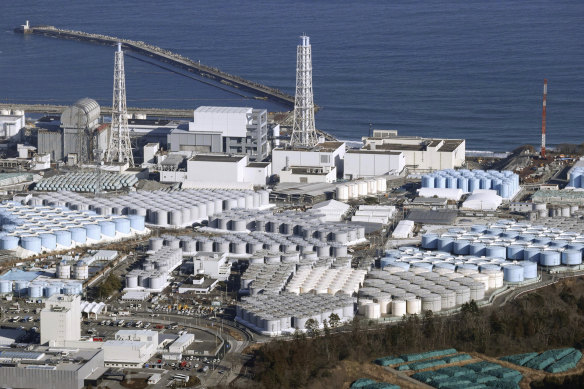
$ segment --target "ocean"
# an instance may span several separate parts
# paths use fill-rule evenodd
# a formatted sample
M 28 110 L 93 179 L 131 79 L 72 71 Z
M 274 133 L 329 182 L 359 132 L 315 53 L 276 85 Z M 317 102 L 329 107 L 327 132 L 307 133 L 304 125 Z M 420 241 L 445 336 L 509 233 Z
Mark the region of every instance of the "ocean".
M 32 25 L 48 25 L 144 41 L 176 52 L 203 63 L 294 94 L 296 57 L 296 47 L 302 34 L 310 35 L 313 54 L 313 80 L 315 101 L 321 108 L 316 117 L 317 127 L 345 140 L 358 140 L 369 133 L 369 128 L 396 129 L 401 135 L 434 136 L 467 139 L 467 149 L 505 151 L 525 143 L 538 145 L 540 140 L 543 79 L 548 78 L 547 131 L 548 144 L 584 143 L 584 130 L 584 4 L 581 0 L 565 1 L 371 1 L 267 1 L 173 1 L 159 2 L 139 0 L 103 1 L 28 0 L 2 2 L 0 17 L 0 102 L 70 104 L 82 97 L 91 97 L 103 105 L 111 105 L 114 49 L 110 47 L 12 33 L 13 28 L 29 20 Z M 274 103 L 247 99 L 127 57 L 125 61 L 128 106 L 194 108 L 200 105 L 252 106 L 277 111 L 285 108 Z

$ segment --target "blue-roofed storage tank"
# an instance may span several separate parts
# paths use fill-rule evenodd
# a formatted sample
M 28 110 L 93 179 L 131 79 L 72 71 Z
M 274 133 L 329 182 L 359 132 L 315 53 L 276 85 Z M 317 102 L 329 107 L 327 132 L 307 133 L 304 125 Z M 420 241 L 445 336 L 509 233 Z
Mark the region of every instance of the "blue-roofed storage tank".
M 93 240 L 100 240 L 101 238 L 101 227 L 97 224 L 86 224 L 84 227 L 86 231 L 86 237 Z
M 12 291 L 13 286 L 13 282 L 10 280 L 0 280 L 0 293 L 4 294 L 7 293 L 11 293 Z
M 70 247 L 72 243 L 71 236 L 71 231 L 67 230 L 56 230 L 55 232 L 57 244 L 61 245 L 65 247 Z
M 502 246 L 487 246 L 486 249 L 486 255 L 487 257 L 496 258 L 501 258 L 505 259 L 507 255 L 507 252 L 506 247 Z
M 145 221 L 143 216 L 137 215 L 130 215 L 128 218 L 130 222 L 130 227 L 135 230 L 138 231 L 144 231 L 145 227 Z M 193 213 L 191 209 L 191 214 Z
M 561 257 L 560 252 L 551 250 L 544 250 L 540 252 L 539 261 L 540 265 L 545 266 L 556 266 L 560 265 L 561 261 Z
M 468 240 L 463 240 L 461 239 L 459 240 L 454 241 L 453 248 L 453 253 L 457 255 L 469 255 L 470 243 Z
M 519 245 L 511 245 L 507 246 L 507 259 L 514 260 L 523 260 L 524 252 L 524 247 Z
M 432 250 L 437 249 L 438 239 L 438 234 L 428 233 L 423 235 L 422 236 L 422 248 Z
M 42 249 L 41 243 L 41 239 L 37 236 L 23 236 L 21 239 L 21 246 L 25 249 L 31 251 L 35 253 L 40 253 Z
M 561 253 L 561 263 L 564 265 L 580 265 L 582 262 L 582 252 L 578 250 L 566 250 Z
M 0 238 L 0 249 L 5 250 L 14 250 L 18 247 L 19 239 L 17 236 L 7 235 Z
M 128 234 L 130 233 L 130 229 L 131 223 L 130 225 L 130 220 L 126 218 L 116 218 L 118 219 L 114 219 L 114 222 L 116 231 L 120 232 L 121 233 Z
M 39 235 L 41 242 L 42 247 L 43 247 L 49 250 L 54 250 L 56 247 L 56 237 L 54 234 L 50 233 L 44 233 Z
M 446 188 L 446 178 L 442 176 L 436 176 L 435 179 L 435 188 Z
M 101 221 L 98 223 L 101 228 L 101 232 L 103 236 L 104 235 L 108 237 L 114 237 L 115 235 L 115 225 L 113 222 L 109 221 Z
M 40 283 L 31 283 L 28 288 L 28 296 L 32 298 L 39 298 L 43 296 L 44 285 Z
M 562 240 L 558 239 L 559 240 L 552 240 L 549 244 L 550 247 L 559 248 L 563 248 L 568 245 L 568 242 L 566 240 Z
M 510 282 L 523 282 L 524 280 L 524 269 L 522 266 L 514 265 L 508 265 L 504 267 L 503 266 L 504 279 L 505 281 Z
M 86 229 L 81 227 L 74 227 L 70 228 L 72 240 L 78 243 L 85 243 L 86 241 Z
M 446 187 L 448 188 L 457 189 L 458 181 L 459 180 L 455 177 L 450 176 L 446 178 Z
M 487 230 L 487 226 L 483 225 L 473 225 L 472 224 L 471 229 L 472 232 L 483 233 Z
M 457 187 L 463 191 L 465 193 L 469 192 L 469 178 L 467 177 L 459 177 L 458 180 Z
M 524 261 L 519 264 L 524 268 L 524 279 L 533 279 L 537 278 L 537 262 Z
M 539 262 L 540 253 L 540 249 L 538 248 L 530 247 L 526 247 L 523 252 L 524 254 L 523 259 L 526 261 L 537 262 L 535 263 Z
M 54 284 L 48 284 L 44 289 L 44 293 L 45 297 L 49 297 L 53 295 L 61 293 L 60 292 L 60 288 L 58 285 Z
M 486 245 L 482 243 L 476 242 L 475 243 L 471 243 L 469 247 L 469 254 L 475 256 L 485 256 L 486 254 Z
M 522 234 L 516 237 L 518 241 L 528 242 L 532 242 L 535 238 L 535 236 L 531 234 Z
M 434 188 L 434 184 L 435 180 L 433 176 L 431 175 L 423 175 L 422 178 L 422 187 L 425 188 Z
M 452 252 L 454 240 L 452 238 L 448 237 L 439 237 L 437 240 L 437 248 L 439 251 Z

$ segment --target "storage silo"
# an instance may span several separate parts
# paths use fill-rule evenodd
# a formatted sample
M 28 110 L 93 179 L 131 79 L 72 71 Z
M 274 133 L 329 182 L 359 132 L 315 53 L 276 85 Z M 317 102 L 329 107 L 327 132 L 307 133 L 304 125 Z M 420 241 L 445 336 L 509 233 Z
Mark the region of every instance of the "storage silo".
M 60 292 L 60 287 L 55 284 L 49 284 L 44 287 L 44 296 L 46 297 L 50 297 L 56 294 L 59 294 Z
M 45 249 L 50 250 L 54 250 L 56 247 L 56 237 L 54 234 L 48 233 L 40 233 L 39 236 L 41 240 L 41 244 Z
M 401 317 L 406 314 L 407 309 L 406 305 L 406 301 L 402 300 L 392 300 L 391 305 L 391 315 L 395 317 Z
M 422 188 L 434 188 L 434 184 L 435 180 L 433 175 L 428 174 L 422 176 Z
M 14 293 L 21 295 L 26 294 L 28 290 L 29 282 L 30 281 L 18 280 L 13 283 L 14 287 Z
M 30 283 L 28 289 L 28 296 L 32 298 L 39 298 L 43 297 L 44 285 L 45 284 L 39 283 Z
M 138 286 L 138 278 L 136 274 L 128 273 L 125 278 L 125 287 L 128 288 L 137 288 Z
M 507 255 L 507 251 L 505 246 L 497 246 L 493 245 L 495 246 L 487 246 L 486 249 L 486 255 L 487 257 L 496 258 L 500 258 L 505 259 Z
M 122 218 L 117 218 L 113 219 L 115 225 L 115 229 L 116 231 L 124 234 L 128 234 L 130 233 L 131 223 L 129 219 L 124 217 Z
M 149 239 L 149 250 L 154 251 L 158 251 L 158 250 L 162 249 L 164 240 L 163 238 L 155 237 Z
M 56 277 L 62 279 L 69 279 L 71 276 L 71 267 L 68 262 L 64 261 L 62 261 L 56 264 Z

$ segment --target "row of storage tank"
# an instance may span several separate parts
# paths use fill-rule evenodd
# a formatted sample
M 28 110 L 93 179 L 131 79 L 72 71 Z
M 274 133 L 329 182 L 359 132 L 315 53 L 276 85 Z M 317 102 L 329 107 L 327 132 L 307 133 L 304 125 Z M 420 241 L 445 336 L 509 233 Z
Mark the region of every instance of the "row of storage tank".
M 249 234 L 242 234 L 236 233 L 210 237 L 202 235 L 198 235 L 173 243 L 176 246 L 182 245 L 187 252 L 194 250 L 202 252 L 229 253 L 242 256 L 261 254 L 265 251 L 272 253 L 281 253 L 282 260 L 286 257 L 290 257 L 290 262 L 302 254 L 317 257 L 346 257 L 348 252 L 348 247 L 341 243 L 334 242 L 328 243 L 313 238 L 307 239 L 297 236 L 285 236 L 274 234 L 259 233 L 253 232 Z M 158 239 L 154 237 L 150 244 L 158 248 L 162 243 Z
M 584 167 L 580 166 L 579 166 L 572 168 L 569 175 L 569 182 L 568 186 L 578 188 L 584 188 Z
M 509 261 L 499 258 L 468 256 L 453 256 L 445 252 L 426 252 L 420 251 L 416 248 L 408 248 L 404 251 L 398 250 L 389 250 L 385 257 L 380 260 L 382 268 L 391 273 L 405 271 L 409 271 L 416 274 L 427 271 L 433 271 L 440 274 L 459 273 L 464 275 L 485 274 L 489 281 L 486 289 L 497 288 L 503 285 L 503 281 L 512 282 L 520 282 L 537 279 L 537 263 L 529 261 Z
M 380 193 L 385 193 L 387 190 L 387 182 L 385 178 L 381 177 L 374 178 L 354 181 L 352 181 L 337 185 L 335 189 L 336 199 L 340 201 L 346 201 L 350 199 L 357 199 L 357 198 Z
M 486 171 L 461 169 L 461 170 L 446 169 L 427 174 L 422 176 L 422 188 L 445 188 L 460 189 L 465 193 L 471 193 L 477 190 L 495 190 L 500 197 L 508 199 L 514 197 L 520 188 L 519 181 L 519 176 L 511 171 L 500 171 L 490 170 Z
M 94 210 L 97 214 L 106 216 L 113 215 L 138 215 L 144 217 L 146 222 L 160 227 L 177 227 L 188 226 L 195 222 L 207 219 L 211 215 L 235 208 L 254 209 L 264 207 L 269 204 L 269 193 L 265 191 L 209 190 L 161 190 L 157 191 L 138 191 L 122 196 L 112 196 L 105 198 L 87 198 L 77 193 L 61 191 L 49 194 L 42 194 L 32 198 L 29 202 L 34 205 L 43 205 L 66 206 L 75 210 Z
M 101 217 L 90 211 L 77 212 L 66 209 L 47 206 L 34 207 L 21 205 L 20 203 L 12 202 L 0 204 L 0 221 L 2 228 L 0 235 L 0 249 L 7 250 L 16 250 L 18 246 L 35 253 L 39 253 L 43 250 L 51 251 L 60 248 L 68 248 L 78 244 L 96 243 L 102 240 L 116 237 L 117 233 L 125 235 L 145 231 L 144 218 L 137 215 L 110 217 Z
M 324 223 L 324 215 L 317 212 L 304 212 L 286 211 L 274 214 L 268 211 L 261 211 L 241 209 L 233 209 L 233 210 L 209 217 L 209 227 L 238 232 L 251 231 L 272 233 L 276 234 L 301 236 L 305 238 L 316 238 L 322 241 L 329 241 L 346 244 L 365 238 L 365 227 L 357 225 L 338 223 Z
M 443 251 L 458 255 L 482 256 L 512 260 L 536 262 L 545 267 L 563 265 L 572 266 L 581 264 L 584 247 L 584 236 L 574 232 L 568 232 L 555 228 L 511 222 L 507 224 L 499 223 L 488 226 L 478 225 L 472 226 L 470 231 L 455 228 L 442 235 L 426 234 L 422 235 L 422 247 L 426 249 Z
M 73 282 L 66 282 L 68 283 L 52 281 L 51 282 L 39 281 L 22 281 L 0 280 L 0 293 L 5 294 L 11 293 L 15 295 L 24 296 L 34 298 L 49 297 L 56 294 L 79 295 L 83 293 L 83 286 L 81 283 Z
M 358 292 L 360 286 L 364 281 L 367 271 L 362 269 L 353 269 L 349 267 L 339 268 L 332 268 L 328 266 L 316 266 L 312 268 L 306 267 L 298 269 L 285 288 L 287 292 L 296 294 L 307 293 L 312 293 L 319 294 L 326 293 L 334 295 L 340 292 L 351 295 Z
M 42 179 L 35 185 L 35 190 L 40 191 L 58 191 L 62 190 L 78 192 L 91 192 L 113 190 L 121 190 L 125 188 L 132 187 L 138 182 L 138 178 L 134 175 L 114 173 L 110 172 L 86 172 L 84 173 L 69 173 L 62 175 L 58 175 Z
M 341 323 L 351 321 L 354 317 L 354 299 L 346 295 L 312 294 L 281 294 L 279 295 L 260 295 L 249 297 L 244 297 L 236 307 L 236 321 L 264 335 L 274 336 L 306 330 L 307 322 L 311 319 L 315 321 L 318 326 L 322 328 L 324 320 L 329 321 L 334 313 Z
M 140 265 L 141 269 L 135 269 L 126 274 L 125 281 L 125 287 L 129 289 L 143 288 L 148 289 L 159 290 L 163 289 L 167 282 L 168 274 L 174 269 L 182 263 L 182 249 L 169 246 L 163 246 L 145 258 Z
M 452 273 L 440 274 L 432 271 L 428 272 L 416 273 L 405 271 L 392 273 L 382 270 L 374 270 L 368 274 L 363 286 L 359 291 L 359 313 L 370 319 L 377 319 L 385 315 L 400 317 L 406 314 L 419 314 L 425 311 L 440 312 L 438 311 L 453 309 L 472 300 L 479 301 L 484 299 L 489 277 L 478 274 L 466 276 L 460 273 Z

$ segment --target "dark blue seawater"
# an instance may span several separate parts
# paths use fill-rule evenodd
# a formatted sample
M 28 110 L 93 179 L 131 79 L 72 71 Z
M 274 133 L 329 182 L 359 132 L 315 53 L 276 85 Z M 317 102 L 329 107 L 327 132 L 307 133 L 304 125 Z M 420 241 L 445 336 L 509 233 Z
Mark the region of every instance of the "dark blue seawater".
M 467 139 L 467 149 L 505 151 L 524 143 L 538 144 L 540 140 L 542 86 L 544 78 L 548 78 L 548 144 L 584 142 L 584 1 L 452 1 L 268 1 L 151 1 L 145 0 L 99 1 L 41 0 L 4 1 L 0 5 L 0 101 L 5 102 L 39 102 L 69 104 L 81 97 L 93 97 L 105 106 L 111 104 L 113 57 L 113 48 L 71 41 L 14 34 L 11 29 L 29 19 L 33 25 L 45 24 L 145 41 L 177 52 L 208 65 L 294 93 L 296 50 L 299 35 L 305 33 L 312 38 L 315 102 L 323 108 L 316 116 L 317 128 L 329 131 L 341 139 L 358 139 L 368 133 L 370 122 L 376 128 L 398 129 L 402 135 L 439 136 Z M 126 57 L 128 106 L 194 108 L 200 105 L 243 105 L 282 110 L 277 104 L 245 99 L 139 61 Z

